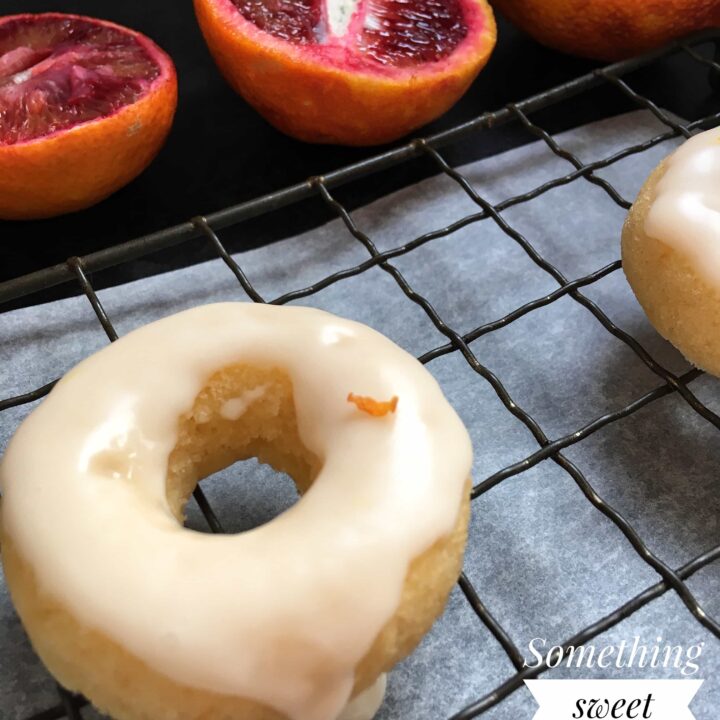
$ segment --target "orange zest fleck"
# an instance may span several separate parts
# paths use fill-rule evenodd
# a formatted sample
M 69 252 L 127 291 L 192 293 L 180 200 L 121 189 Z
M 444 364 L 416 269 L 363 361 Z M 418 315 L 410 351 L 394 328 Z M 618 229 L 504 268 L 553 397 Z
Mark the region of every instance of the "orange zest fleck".
M 351 391 L 347 397 L 347 401 L 355 404 L 359 410 L 376 417 L 381 417 L 395 412 L 398 402 L 398 397 L 394 396 L 388 401 L 379 401 L 371 397 L 354 395 Z

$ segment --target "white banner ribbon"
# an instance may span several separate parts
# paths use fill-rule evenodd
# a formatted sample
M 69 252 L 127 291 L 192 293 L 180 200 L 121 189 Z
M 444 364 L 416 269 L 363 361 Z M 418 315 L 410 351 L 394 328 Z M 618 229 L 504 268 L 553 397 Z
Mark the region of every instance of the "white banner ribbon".
M 530 680 L 524 681 L 540 707 L 532 720 L 694 720 L 694 716 L 688 707 L 704 680 L 588 680 L 560 679 L 556 680 Z

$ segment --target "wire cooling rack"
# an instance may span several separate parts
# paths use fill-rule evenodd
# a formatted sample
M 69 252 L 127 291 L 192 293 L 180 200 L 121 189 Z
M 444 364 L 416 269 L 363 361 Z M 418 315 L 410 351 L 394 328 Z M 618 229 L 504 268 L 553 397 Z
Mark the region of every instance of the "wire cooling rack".
M 252 217 L 262 215 L 307 198 L 319 196 L 369 254 L 367 261 L 332 274 L 306 288 L 289 292 L 269 302 L 280 304 L 305 297 L 377 266 L 390 275 L 410 301 L 420 306 L 434 326 L 447 338 L 447 343 L 419 357 L 424 364 L 445 354 L 459 352 L 475 372 L 491 386 L 506 409 L 526 426 L 539 448 L 519 462 L 499 470 L 473 486 L 473 500 L 510 477 L 523 473 L 544 460 L 552 460 L 572 478 L 589 502 L 618 527 L 642 559 L 663 579 L 572 637 L 542 663 L 525 669 L 523 656 L 506 629 L 497 622 L 464 572 L 458 584 L 472 609 L 502 647 L 517 671 L 499 686 L 452 716 L 451 720 L 470 720 L 490 710 L 523 686 L 524 680 L 536 678 L 557 664 L 571 646 L 584 645 L 667 592 L 674 590 L 697 621 L 720 639 L 720 624 L 703 610 L 684 581 L 720 557 L 720 545 L 676 569 L 656 557 L 632 525 L 597 493 L 584 475 L 561 452 L 607 426 L 672 393 L 678 393 L 693 410 L 720 430 L 720 417 L 701 402 L 688 385 L 703 374 L 695 368 L 678 377 L 654 360 L 638 341 L 615 325 L 595 303 L 579 291 L 621 268 L 619 260 L 585 276 L 570 281 L 503 217 L 502 210 L 529 202 L 552 189 L 582 179 L 601 187 L 615 203 L 626 210 L 632 204 L 607 181 L 594 172 L 674 138 L 689 137 L 720 122 L 720 112 L 684 124 L 631 87 L 624 77 L 677 53 L 691 58 L 696 71 L 709 73 L 710 84 L 717 89 L 720 78 L 720 29 L 701 33 L 661 50 L 599 70 L 544 93 L 481 116 L 458 127 L 424 139 L 415 140 L 399 148 L 283 190 L 162 231 L 0 284 L 0 304 L 68 281 L 78 282 L 111 342 L 118 336 L 90 281 L 88 274 L 202 237 L 236 277 L 248 297 L 255 302 L 267 302 L 253 286 L 240 265 L 229 253 L 216 232 Z M 469 343 L 567 295 L 586 308 L 610 333 L 627 345 L 660 380 L 658 386 L 619 410 L 597 418 L 570 434 L 551 440 L 531 415 L 514 402 L 501 381 L 475 357 Z M 391 260 L 466 226 L 489 218 L 558 284 L 557 289 L 463 335 L 447 325 L 426 298 L 413 289 Z M 348 211 L 330 192 L 335 187 L 424 155 L 430 158 L 439 170 L 458 184 L 479 209 L 442 229 L 419 236 L 403 246 L 381 252 L 354 222 Z M 575 170 L 519 195 L 491 205 L 438 151 L 473 134 L 507 122 L 518 124 L 531 135 L 544 141 L 553 153 L 572 164 Z M 531 120 L 529 115 L 608 83 L 624 94 L 634 105 L 650 111 L 668 130 L 644 142 L 623 148 L 609 157 L 587 164 L 559 144 L 550 134 Z M 58 687 L 60 703 L 24 720 L 82 719 L 82 709 L 88 702 Z M 0 411 L 37 400 L 53 389 L 54 381 L 32 391 L 0 401 Z M 221 533 L 224 529 L 199 486 L 193 494 L 212 532 Z M 714 60 L 706 52 L 709 43 L 714 46 Z

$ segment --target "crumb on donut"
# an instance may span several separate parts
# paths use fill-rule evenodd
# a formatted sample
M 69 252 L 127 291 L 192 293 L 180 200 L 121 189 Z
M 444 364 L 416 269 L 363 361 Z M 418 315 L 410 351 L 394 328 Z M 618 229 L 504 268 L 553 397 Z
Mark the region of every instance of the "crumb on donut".
M 395 412 L 398 402 L 398 396 L 394 396 L 388 401 L 379 401 L 371 397 L 354 395 L 351 391 L 347 397 L 347 401 L 355 404 L 358 409 L 371 415 L 377 417 L 381 417 Z

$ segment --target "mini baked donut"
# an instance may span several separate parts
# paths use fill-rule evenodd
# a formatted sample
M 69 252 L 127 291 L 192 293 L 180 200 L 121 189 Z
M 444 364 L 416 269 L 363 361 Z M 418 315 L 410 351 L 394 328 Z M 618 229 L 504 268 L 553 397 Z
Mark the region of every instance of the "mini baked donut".
M 672 155 L 660 164 L 647 180 L 629 214 L 622 235 L 622 256 L 624 272 L 639 302 L 657 331 L 677 347 L 692 364 L 720 376 L 720 127 L 690 138 Z
M 347 711 L 357 720 L 363 701 L 374 711 L 379 703 L 378 677 L 411 651 L 442 610 L 460 570 L 468 523 L 471 444 L 464 426 L 425 367 L 386 338 L 367 327 L 314 309 L 232 303 L 204 306 L 163 319 L 129 334 L 73 368 L 17 430 L 0 465 L 3 564 L 14 603 L 38 654 L 62 685 L 86 695 L 99 709 L 120 720 L 336 720 L 350 699 L 371 689 Z M 237 535 L 210 535 L 183 528 L 183 506 L 199 480 L 236 461 L 252 457 L 292 476 L 302 497 L 294 506 L 265 525 Z

